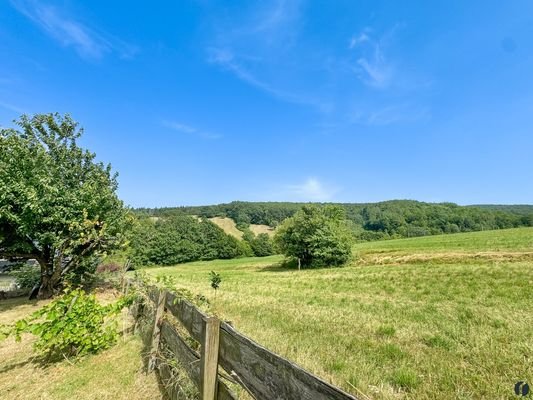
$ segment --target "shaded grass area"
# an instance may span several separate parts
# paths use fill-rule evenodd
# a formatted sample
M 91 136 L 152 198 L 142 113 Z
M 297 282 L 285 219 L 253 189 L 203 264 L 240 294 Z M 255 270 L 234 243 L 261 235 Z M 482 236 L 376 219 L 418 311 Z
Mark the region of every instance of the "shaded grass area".
M 141 342 L 137 336 L 128 336 L 120 338 L 116 346 L 99 354 L 86 357 L 77 362 L 73 363 L 66 360 L 44 366 L 35 359 L 32 347 L 33 337 L 25 334 L 22 341 L 18 343 L 11 338 L 0 342 L 0 399 L 146 399 L 161 399 L 157 381 L 153 374 L 147 375 L 142 371 Z M 26 316 L 45 303 L 30 302 L 19 298 L 0 301 L 0 323 L 9 323 Z
M 280 267 L 281 256 L 268 257 L 193 263 L 147 270 L 152 274 L 174 276 L 180 286 L 208 296 L 216 312 L 222 317 L 233 322 L 237 329 L 276 352 L 302 365 L 311 371 L 352 393 L 379 399 L 413 398 L 424 399 L 513 398 L 515 381 L 533 379 L 533 263 L 528 260 L 511 260 L 489 259 L 447 262 L 419 261 L 415 263 L 404 262 L 393 265 L 369 265 L 355 262 L 344 268 L 296 271 Z M 412 254 L 427 252 L 437 249 L 441 252 L 511 250 L 517 253 L 530 251 L 531 228 L 370 243 L 356 246 L 357 252 L 391 250 Z M 221 274 L 222 283 L 215 300 L 207 275 L 212 269 Z

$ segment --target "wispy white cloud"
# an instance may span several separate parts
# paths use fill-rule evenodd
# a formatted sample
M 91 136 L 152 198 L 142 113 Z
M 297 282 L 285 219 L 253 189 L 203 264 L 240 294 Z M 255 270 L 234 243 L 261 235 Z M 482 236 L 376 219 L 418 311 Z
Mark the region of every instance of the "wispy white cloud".
M 296 0 L 278 0 L 273 2 L 259 3 L 236 17 L 229 19 L 219 18 L 214 21 L 214 28 L 216 33 L 206 48 L 207 61 L 227 71 L 244 82 L 282 101 L 311 107 L 320 112 L 329 113 L 333 107 L 331 103 L 305 90 L 295 88 L 299 76 L 295 75 L 294 66 L 285 65 L 286 60 L 291 57 L 291 49 L 296 43 L 300 27 L 302 1 Z
M 254 19 L 255 21 L 250 30 L 255 33 L 268 31 L 275 32 L 273 31 L 279 32 L 284 29 L 284 25 L 290 23 L 294 23 L 299 16 L 301 1 L 295 0 L 278 0 L 269 4 L 266 9 L 259 10 Z
M 288 199 L 288 200 L 305 201 L 330 201 L 338 191 L 336 188 L 326 185 L 315 178 L 309 178 L 300 184 L 286 185 L 285 189 Z
M 175 121 L 164 120 L 160 123 L 165 127 L 171 129 L 175 131 L 187 134 L 192 135 L 205 139 L 218 139 L 222 137 L 221 135 L 201 130 L 191 126 Z
M 127 43 L 107 33 L 98 30 L 68 15 L 63 11 L 56 8 L 41 1 L 29 0 L 11 0 L 11 3 L 17 10 L 28 18 L 51 37 L 63 46 L 73 48 L 81 58 L 95 60 L 100 59 L 105 55 L 111 53 L 115 53 L 124 58 L 131 58 L 137 53 L 138 49 L 134 46 Z
M 265 92 L 270 94 L 279 99 L 291 103 L 311 106 L 322 112 L 329 112 L 333 106 L 330 103 L 316 99 L 310 96 L 302 95 L 283 90 L 278 88 L 274 85 L 258 78 L 243 65 L 232 51 L 228 49 L 216 48 L 212 47 L 208 49 L 208 60 L 210 63 L 217 64 L 223 68 L 233 73 L 237 78 Z
M 358 57 L 356 61 L 355 72 L 361 81 L 370 86 L 381 89 L 389 87 L 393 79 L 395 71 L 393 65 L 387 58 L 384 50 L 388 42 L 396 29 L 396 26 L 393 29 L 380 37 L 376 38 L 372 34 L 372 29 L 366 28 L 360 33 L 352 37 L 349 44 L 349 49 L 356 53 Z
M 354 36 L 350 39 L 349 48 L 352 49 L 358 45 L 366 42 L 370 41 L 370 37 L 368 36 L 367 32 L 364 31 L 359 34 L 355 36 Z

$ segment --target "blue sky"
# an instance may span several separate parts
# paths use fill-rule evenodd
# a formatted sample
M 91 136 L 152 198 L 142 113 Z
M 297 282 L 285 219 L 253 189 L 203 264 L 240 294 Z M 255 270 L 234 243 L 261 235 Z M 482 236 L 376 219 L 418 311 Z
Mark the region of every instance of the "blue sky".
M 0 125 L 7 126 L 22 113 L 52 112 L 69 113 L 86 128 L 82 143 L 119 172 L 120 196 L 131 206 L 161 206 L 220 203 L 234 200 L 325 201 L 363 202 L 402 198 L 430 201 L 450 201 L 462 204 L 489 203 L 533 203 L 533 3 L 529 1 L 299 1 L 161 1 L 148 3 L 131 1 L 7 0 L 0 3 Z

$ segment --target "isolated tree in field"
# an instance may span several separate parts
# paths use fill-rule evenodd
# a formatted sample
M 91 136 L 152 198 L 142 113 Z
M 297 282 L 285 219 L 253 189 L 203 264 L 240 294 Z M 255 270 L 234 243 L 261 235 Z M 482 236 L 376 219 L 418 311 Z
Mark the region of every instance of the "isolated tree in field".
M 79 147 L 76 141 L 83 132 L 69 115 L 63 117 L 58 114 L 39 114 L 32 117 L 22 116 L 17 123 L 19 129 L 0 129 L 0 257 L 16 260 L 36 259 L 41 266 L 39 298 L 50 297 L 67 275 L 79 276 L 85 272 L 96 256 L 118 245 L 123 239 L 123 231 L 129 220 L 128 214 L 116 194 L 117 185 L 116 174 L 112 174 L 110 165 L 95 162 L 95 154 Z
M 310 267 L 337 266 L 345 263 L 351 258 L 351 249 L 352 235 L 348 227 L 344 211 L 341 207 L 328 205 L 322 207 L 311 205 L 306 205 L 292 217 L 285 220 L 276 232 L 274 239 L 276 245 L 283 254 L 297 259 L 303 267 Z

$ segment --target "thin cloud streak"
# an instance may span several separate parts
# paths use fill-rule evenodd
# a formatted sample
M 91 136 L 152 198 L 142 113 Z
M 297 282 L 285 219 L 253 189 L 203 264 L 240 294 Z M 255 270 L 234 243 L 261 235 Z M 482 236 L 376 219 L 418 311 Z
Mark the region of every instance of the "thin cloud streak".
M 56 8 L 33 0 L 11 0 L 12 6 L 38 26 L 50 36 L 64 47 L 71 47 L 77 52 L 79 56 L 85 59 L 98 60 L 102 58 L 107 54 L 116 53 L 122 58 L 131 58 L 138 52 L 137 48 L 111 35 L 97 30 L 86 25 L 67 15 Z
M 283 71 L 284 67 L 278 63 L 284 59 L 295 43 L 298 36 L 300 26 L 302 1 L 290 0 L 279 0 L 255 7 L 240 21 L 232 21 L 228 24 L 215 23 L 217 34 L 212 40 L 212 44 L 206 47 L 207 61 L 229 72 L 242 81 L 284 102 L 311 107 L 322 113 L 329 113 L 333 107 L 331 103 L 320 98 L 293 90 L 283 83 L 287 79 L 265 78 L 260 76 L 267 76 L 274 71 Z
M 256 77 L 242 65 L 237 61 L 235 56 L 230 50 L 210 47 L 208 51 L 209 56 L 207 60 L 211 63 L 216 64 L 229 71 L 241 80 L 279 99 L 290 103 L 311 106 L 322 112 L 328 112 L 332 110 L 332 105 L 326 102 L 322 102 L 309 97 L 281 90 L 266 82 L 262 81 Z
M 209 139 L 213 140 L 222 138 L 222 135 L 210 133 L 210 132 L 203 131 L 189 125 L 174 121 L 163 120 L 161 123 L 164 127 L 171 129 L 175 131 L 195 136 L 204 139 Z

